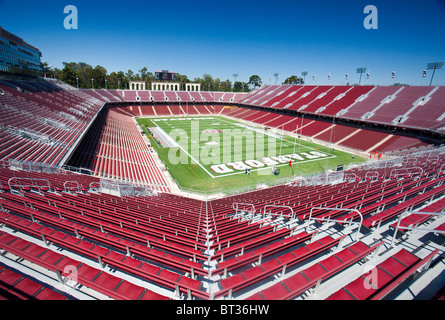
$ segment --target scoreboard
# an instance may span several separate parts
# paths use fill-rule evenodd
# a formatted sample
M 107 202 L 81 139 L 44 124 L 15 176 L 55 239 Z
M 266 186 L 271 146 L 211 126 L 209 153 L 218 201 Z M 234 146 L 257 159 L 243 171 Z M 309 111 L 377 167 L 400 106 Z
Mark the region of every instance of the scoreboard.
M 158 80 L 176 81 L 176 73 L 174 72 L 169 72 L 168 70 L 165 70 L 161 71 L 156 71 L 155 74 L 155 79 Z

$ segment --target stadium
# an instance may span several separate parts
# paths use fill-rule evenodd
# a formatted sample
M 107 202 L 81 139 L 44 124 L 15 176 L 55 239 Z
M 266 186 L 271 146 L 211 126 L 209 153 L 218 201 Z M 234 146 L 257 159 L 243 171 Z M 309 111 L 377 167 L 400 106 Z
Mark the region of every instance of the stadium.
M 126 88 L 109 88 L 89 80 L 90 87 L 85 88 L 49 75 L 38 76 L 10 71 L 4 67 L 0 79 L 0 299 L 5 300 L 114 300 L 226 301 L 231 300 L 265 302 L 275 300 L 443 300 L 445 296 L 444 236 L 445 232 L 445 86 L 434 84 L 432 77 L 429 85 L 311 84 L 310 80 L 297 84 L 275 82 L 254 87 L 245 92 L 209 90 L 195 82 L 177 84 L 174 71 L 159 71 L 154 82 L 129 81 Z M 1 52 L 20 47 L 18 55 L 26 51 L 35 63 L 28 62 L 27 71 L 39 72 L 41 52 L 2 25 Z M 433 70 L 439 74 L 443 63 L 428 64 L 428 76 Z M 361 77 L 366 71 L 356 68 Z

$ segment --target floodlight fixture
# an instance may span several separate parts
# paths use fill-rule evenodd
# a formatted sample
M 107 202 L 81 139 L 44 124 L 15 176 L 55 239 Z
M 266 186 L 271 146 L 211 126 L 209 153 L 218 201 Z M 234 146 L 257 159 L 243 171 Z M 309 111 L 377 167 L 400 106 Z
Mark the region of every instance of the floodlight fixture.
M 429 70 L 433 70 L 432 76 L 430 82 L 430 87 L 432 84 L 432 82 L 436 69 L 441 69 L 443 67 L 444 63 L 445 62 L 435 62 L 431 63 L 428 63 L 427 65 L 427 69 Z
M 307 71 L 303 71 L 301 74 L 301 75 L 303 78 L 304 84 L 305 82 L 305 78 L 308 74 L 308 72 Z
M 234 80 L 234 86 L 236 81 L 236 80 L 238 76 L 238 74 L 236 73 L 233 74 Z
M 361 83 L 362 74 L 366 72 L 367 68 L 365 67 L 360 67 L 362 68 L 358 68 L 357 67 L 356 72 L 360 74 L 359 86 Z

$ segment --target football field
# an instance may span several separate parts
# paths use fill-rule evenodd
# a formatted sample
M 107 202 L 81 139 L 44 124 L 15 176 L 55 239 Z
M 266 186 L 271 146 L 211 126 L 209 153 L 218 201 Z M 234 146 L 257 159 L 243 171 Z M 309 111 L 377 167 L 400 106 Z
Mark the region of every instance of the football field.
M 287 136 L 273 129 L 266 129 L 261 126 L 252 126 L 223 117 L 210 116 L 206 117 L 161 118 L 138 119 L 138 123 L 142 127 L 154 148 L 174 179 L 181 188 L 195 190 L 201 192 L 218 192 L 263 184 L 272 184 L 279 179 L 308 175 L 325 171 L 327 169 L 336 169 L 337 165 L 346 165 L 353 162 L 361 162 L 365 159 L 337 150 L 305 141 L 295 136 Z

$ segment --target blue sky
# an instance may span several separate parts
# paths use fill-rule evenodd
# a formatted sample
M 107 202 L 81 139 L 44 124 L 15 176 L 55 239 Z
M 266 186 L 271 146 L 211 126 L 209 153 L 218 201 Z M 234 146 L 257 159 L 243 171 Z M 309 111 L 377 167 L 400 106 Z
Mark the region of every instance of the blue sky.
M 207 1 L 195 0 L 181 1 L 175 0 L 119 1 L 94 1 L 58 0 L 24 1 L 0 0 L 0 25 L 41 50 L 43 54 L 42 60 L 55 67 L 62 68 L 62 61 L 85 62 L 93 66 L 102 65 L 110 72 L 132 70 L 136 72 L 144 66 L 151 72 L 165 69 L 187 75 L 191 79 L 207 73 L 216 78 L 233 80 L 233 73 L 239 74 L 238 80 L 247 81 L 251 75 L 258 74 L 265 84 L 275 83 L 273 73 L 279 73 L 279 82 L 293 74 L 300 75 L 302 71 L 308 71 L 307 84 L 346 84 L 345 73 L 349 73 L 349 82 L 358 83 L 357 67 L 367 67 L 370 73 L 370 79 L 362 78 L 362 84 L 390 85 L 396 81 L 413 85 L 429 84 L 431 72 L 422 80 L 422 72 L 428 62 L 445 61 L 445 0 L 407 0 L 403 1 L 385 0 L 343 0 L 331 1 L 289 0 L 261 1 L 245 0 Z M 78 10 L 78 30 L 66 30 L 62 24 L 67 15 L 62 12 L 66 5 L 75 5 Z M 367 15 L 363 11 L 366 5 L 374 5 L 378 10 L 378 30 L 368 30 L 364 28 L 363 22 Z M 433 84 L 445 85 L 445 68 L 436 72 Z M 392 70 L 396 72 L 395 80 L 390 79 Z

